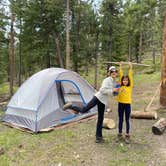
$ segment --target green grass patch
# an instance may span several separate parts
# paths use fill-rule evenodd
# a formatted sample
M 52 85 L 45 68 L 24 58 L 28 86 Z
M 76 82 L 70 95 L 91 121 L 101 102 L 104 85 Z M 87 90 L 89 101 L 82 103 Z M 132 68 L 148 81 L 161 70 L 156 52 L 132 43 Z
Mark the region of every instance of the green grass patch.
M 0 94 L 10 93 L 9 92 L 9 83 L 4 83 L 0 84 Z
M 131 139 L 132 143 L 130 145 L 126 145 L 123 141 L 123 144 L 117 144 L 115 141 L 117 134 L 117 128 L 114 130 L 103 130 L 103 135 L 106 140 L 106 142 L 100 145 L 95 143 L 96 120 L 94 120 L 77 124 L 66 128 L 60 129 L 55 130 L 50 132 L 37 134 L 31 134 L 14 129 L 6 126 L 0 123 L 0 147 L 4 147 L 5 153 L 0 156 L 0 165 L 4 166 L 17 165 L 33 166 L 34 165 L 43 165 L 47 166 L 52 165 L 56 165 L 60 164 L 64 166 L 73 165 L 89 165 L 87 166 L 97 165 L 106 166 L 104 165 L 113 166 L 144 166 L 148 165 L 151 160 L 155 162 L 154 155 L 158 149 L 157 150 L 155 144 L 156 140 L 151 133 L 151 126 L 154 121 L 146 120 L 139 120 L 131 119 Z M 133 110 L 138 110 L 143 111 L 145 106 L 149 101 L 149 96 L 153 96 L 152 88 L 155 92 L 156 87 L 149 88 L 149 86 L 156 86 L 160 79 L 160 72 L 156 72 L 152 74 L 140 74 L 134 71 L 134 79 L 135 87 L 133 102 L 132 106 Z M 89 76 L 85 76 L 87 81 L 93 84 L 94 76 L 94 71 L 89 72 Z M 10 84 L 4 83 L 0 89 L 0 93 L 6 93 Z M 104 77 L 106 77 L 105 72 L 105 67 L 99 73 L 101 78 L 98 80 L 99 86 Z M 115 116 L 112 116 L 115 112 L 110 113 L 110 117 L 112 118 Z M 4 112 L 0 110 L 0 115 L 4 115 Z M 156 156 L 160 159 L 162 159 L 161 156 Z M 156 165 L 160 165 L 157 162 Z
M 0 156 L 1 163 L 6 166 L 15 163 L 24 163 L 21 165 L 27 165 L 25 164 L 28 156 L 29 159 L 33 158 L 31 163 L 35 163 L 36 157 L 40 160 L 42 160 L 47 161 L 51 157 L 54 164 L 55 163 L 59 160 L 59 162 L 63 161 L 63 163 L 71 163 L 75 162 L 70 155 L 66 154 L 70 154 L 74 144 L 73 139 L 79 139 L 79 133 L 73 131 L 68 129 L 58 130 L 46 133 L 36 134 L 31 134 L 17 130 L 17 129 L 10 128 L 6 126 L 0 125 L 3 129 L 0 133 L 0 146 L 4 148 L 5 152 L 6 153 Z M 66 158 L 66 157 L 68 158 L 64 160 L 61 158 Z M 59 156 L 58 159 L 55 156 Z M 46 162 L 45 165 L 49 164 Z M 34 157 L 35 154 L 35 159 Z
M 5 112 L 1 109 L 0 110 L 0 116 L 3 116 Z
M 0 95 L 3 94 L 8 94 L 10 90 L 10 86 L 9 82 L 5 82 L 5 83 L 0 84 Z M 18 87 L 16 86 L 13 87 L 14 93 L 17 91 Z
M 155 74 L 135 74 L 134 77 L 134 82 L 135 86 L 141 85 L 146 83 L 150 83 L 154 82 L 152 83 L 159 82 L 160 82 L 160 73 L 158 72 L 153 73 Z
M 10 130 L 8 127 L 1 125 L 0 126 L 1 128 L 5 128 L 6 129 L 2 132 L 1 130 L 0 134 L 1 132 L 0 137 L 0 145 L 6 150 L 8 150 L 11 146 L 16 145 L 23 139 L 23 136 L 20 131 L 18 131 L 15 129 L 10 128 Z

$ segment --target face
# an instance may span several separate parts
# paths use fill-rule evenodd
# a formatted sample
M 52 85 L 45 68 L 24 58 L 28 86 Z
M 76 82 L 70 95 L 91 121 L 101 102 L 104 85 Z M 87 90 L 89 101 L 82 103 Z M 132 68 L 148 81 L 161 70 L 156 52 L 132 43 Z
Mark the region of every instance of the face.
M 128 78 L 124 78 L 123 81 L 123 85 L 126 86 L 127 86 L 129 82 Z
M 112 78 L 116 78 L 117 74 L 117 72 L 115 70 L 114 72 L 110 72 L 112 73 L 110 74 Z

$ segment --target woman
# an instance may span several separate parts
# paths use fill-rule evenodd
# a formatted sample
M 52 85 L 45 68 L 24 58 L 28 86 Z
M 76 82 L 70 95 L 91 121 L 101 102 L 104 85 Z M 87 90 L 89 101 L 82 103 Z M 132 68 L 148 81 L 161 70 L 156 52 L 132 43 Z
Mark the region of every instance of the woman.
M 98 117 L 96 129 L 96 143 L 100 143 L 103 142 L 102 128 L 104 116 L 105 107 L 108 106 L 108 102 L 109 96 L 112 96 L 114 92 L 117 92 L 118 90 L 118 88 L 114 88 L 116 85 L 117 70 L 116 69 L 114 66 L 111 66 L 109 69 L 109 76 L 103 80 L 101 87 L 99 90 L 87 104 L 82 108 L 72 105 L 69 104 L 69 105 L 64 106 L 64 109 L 69 108 L 76 110 L 82 113 L 88 112 L 90 109 L 97 105 L 98 111 Z

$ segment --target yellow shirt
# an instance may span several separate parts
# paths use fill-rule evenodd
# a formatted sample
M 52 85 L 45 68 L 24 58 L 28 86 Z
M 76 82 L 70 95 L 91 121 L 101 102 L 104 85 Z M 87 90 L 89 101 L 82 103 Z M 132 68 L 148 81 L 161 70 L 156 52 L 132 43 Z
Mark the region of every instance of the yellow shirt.
M 117 98 L 118 102 L 126 104 L 131 104 L 132 102 L 132 96 L 133 82 L 132 69 L 129 69 L 129 73 L 128 74 L 130 81 L 130 85 L 128 86 L 121 86 L 118 93 L 118 97 Z M 120 74 L 119 72 L 120 76 L 120 83 L 123 76 L 123 71 L 121 67 L 120 68 Z

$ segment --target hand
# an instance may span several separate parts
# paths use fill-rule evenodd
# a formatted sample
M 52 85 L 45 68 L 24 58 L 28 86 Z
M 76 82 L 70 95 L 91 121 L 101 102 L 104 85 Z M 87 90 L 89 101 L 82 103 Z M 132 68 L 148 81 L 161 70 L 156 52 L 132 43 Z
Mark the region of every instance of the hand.
M 130 69 L 132 69 L 132 62 L 129 62 Z
M 113 92 L 118 92 L 119 90 L 119 88 L 113 88 Z
M 120 61 L 119 64 L 119 66 L 122 66 L 122 63 L 124 62 Z

